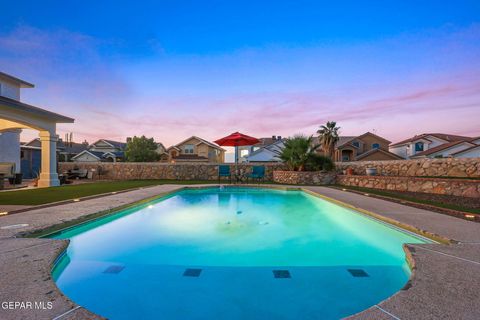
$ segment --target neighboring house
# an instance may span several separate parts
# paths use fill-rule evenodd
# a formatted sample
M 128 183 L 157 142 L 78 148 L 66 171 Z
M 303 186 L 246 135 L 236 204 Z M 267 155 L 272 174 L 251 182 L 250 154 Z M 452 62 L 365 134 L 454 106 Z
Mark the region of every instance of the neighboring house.
M 282 140 L 282 137 L 273 135 L 272 137 L 259 138 L 260 142 L 254 145 L 248 146 L 239 146 L 237 155 L 239 163 L 247 161 L 247 157 L 258 150 L 274 143 L 278 140 Z
M 442 158 L 451 157 L 455 154 L 470 148 L 476 146 L 476 145 L 467 141 L 452 141 L 454 142 L 449 142 L 429 149 L 425 151 L 417 153 L 413 156 L 409 157 L 412 159 L 425 158 Z
M 225 150 L 217 145 L 204 139 L 195 136 L 193 136 L 173 146 L 169 147 L 166 151 L 168 154 L 168 162 L 206 162 L 223 163 L 225 160 Z
M 272 143 L 256 150 L 249 154 L 246 158 L 246 162 L 278 162 L 283 161 L 279 158 L 285 145 L 284 142 L 286 141 L 280 137 Z
M 21 143 L 20 150 L 20 156 L 21 170 L 23 177 L 27 179 L 36 178 L 40 172 L 41 162 L 41 142 L 39 138 L 36 138 L 27 143 Z M 64 142 L 61 138 L 57 142 L 57 158 L 59 162 L 66 162 L 71 161 L 72 158 L 83 151 L 87 149 L 88 145 L 85 141 L 85 143 Z
M 159 161 L 163 162 L 167 162 L 169 159 L 169 155 L 166 148 L 165 147 L 162 143 L 157 143 L 157 147 L 156 151 L 160 156 L 160 157 Z
M 391 141 L 370 132 L 367 132 L 359 136 L 340 136 L 337 144 L 336 142 L 333 160 L 337 162 L 360 161 L 401 160 L 401 157 L 388 151 L 388 147 Z M 318 144 L 318 137 L 316 141 Z
M 81 152 L 75 156 L 70 159 L 75 162 L 112 162 L 123 161 L 125 157 L 125 153 L 126 143 L 111 140 L 101 139 L 88 146 L 87 150 Z
M 425 157 L 431 158 L 436 157 L 446 157 L 450 156 L 454 153 L 464 150 L 476 144 L 476 141 L 480 139 L 443 133 L 424 133 L 391 145 L 390 144 L 389 151 L 405 159 Z

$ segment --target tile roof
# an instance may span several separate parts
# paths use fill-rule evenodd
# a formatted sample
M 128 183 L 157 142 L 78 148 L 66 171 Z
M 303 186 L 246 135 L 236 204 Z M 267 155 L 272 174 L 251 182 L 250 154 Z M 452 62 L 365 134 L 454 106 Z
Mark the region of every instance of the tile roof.
M 360 160 L 366 157 L 367 156 L 375 153 L 378 152 L 388 155 L 394 158 L 396 158 L 400 160 L 403 160 L 404 158 L 388 151 L 380 149 L 372 149 L 368 151 L 361 154 L 356 157 L 356 160 Z
M 469 137 L 463 136 L 449 134 L 439 133 L 424 133 L 401 141 L 393 144 L 389 147 L 397 146 L 411 142 L 421 139 L 425 139 L 429 141 L 431 141 L 426 137 L 431 136 L 432 136 L 443 140 L 448 142 L 461 141 L 467 141 L 473 138 Z
M 446 149 L 457 145 L 466 142 L 471 144 L 470 142 L 463 140 L 457 140 L 459 141 L 454 141 L 442 144 L 433 148 L 429 149 L 419 153 L 418 153 L 411 157 L 413 158 L 414 157 L 426 156 Z

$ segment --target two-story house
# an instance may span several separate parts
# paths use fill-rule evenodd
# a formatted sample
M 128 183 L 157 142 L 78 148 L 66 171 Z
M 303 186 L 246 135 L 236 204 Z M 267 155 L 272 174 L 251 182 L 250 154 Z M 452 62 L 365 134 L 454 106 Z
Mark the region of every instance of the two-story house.
M 426 134 L 421 134 L 390 145 L 389 151 L 405 159 L 426 157 L 430 158 L 441 157 L 449 157 L 469 148 L 476 147 L 475 138 L 450 134 L 438 133 L 424 133 Z
M 87 150 L 82 151 L 76 156 L 72 157 L 72 161 L 77 162 L 112 162 L 123 161 L 125 157 L 125 153 L 124 153 L 127 143 L 104 139 L 101 139 L 88 146 Z
M 223 163 L 225 160 L 225 150 L 217 145 L 204 139 L 195 136 L 193 136 L 177 144 L 168 148 L 166 151 L 168 154 L 168 162 L 204 162 Z
M 335 146 L 335 150 L 333 160 L 337 162 L 360 161 L 393 160 L 403 159 L 399 156 L 388 151 L 388 147 L 391 141 L 370 132 L 367 132 L 358 136 L 341 136 Z

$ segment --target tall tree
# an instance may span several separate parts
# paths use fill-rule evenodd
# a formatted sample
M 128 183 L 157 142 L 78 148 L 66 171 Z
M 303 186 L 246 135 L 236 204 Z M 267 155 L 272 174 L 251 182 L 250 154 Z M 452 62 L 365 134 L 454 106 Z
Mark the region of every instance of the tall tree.
M 157 145 L 153 138 L 147 138 L 144 136 L 139 137 L 135 136 L 128 142 L 126 148 L 125 153 L 127 161 L 132 162 L 150 162 L 159 160 L 159 155 L 156 151 L 157 149 Z
M 320 129 L 317 131 L 324 154 L 332 159 L 334 154 L 335 146 L 339 139 L 339 131 L 340 127 L 337 127 L 335 121 L 329 121 L 324 125 L 320 126 Z

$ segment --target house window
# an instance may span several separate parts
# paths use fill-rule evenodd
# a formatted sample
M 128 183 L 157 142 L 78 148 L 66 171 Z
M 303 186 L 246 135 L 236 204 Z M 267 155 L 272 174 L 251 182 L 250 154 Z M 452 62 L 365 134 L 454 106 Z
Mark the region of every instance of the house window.
M 240 152 L 240 156 L 243 157 L 245 157 L 249 155 L 249 150 L 241 150 Z
M 424 150 L 424 143 L 422 142 L 419 142 L 415 143 L 415 150 L 416 152 L 420 152 Z
M 361 144 L 357 141 L 355 141 L 351 144 L 353 144 L 353 146 L 357 147 L 358 149 L 360 145 Z
M 194 145 L 190 144 L 188 144 L 184 146 L 184 153 L 187 154 L 193 154 L 194 152 Z
M 380 147 L 381 146 L 377 143 L 373 143 L 375 144 L 372 144 L 372 149 L 379 149 Z

